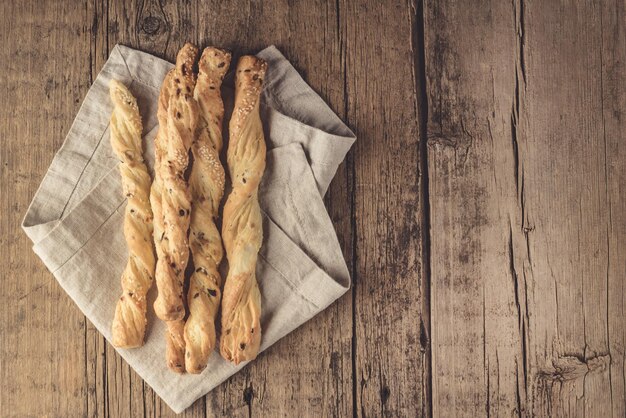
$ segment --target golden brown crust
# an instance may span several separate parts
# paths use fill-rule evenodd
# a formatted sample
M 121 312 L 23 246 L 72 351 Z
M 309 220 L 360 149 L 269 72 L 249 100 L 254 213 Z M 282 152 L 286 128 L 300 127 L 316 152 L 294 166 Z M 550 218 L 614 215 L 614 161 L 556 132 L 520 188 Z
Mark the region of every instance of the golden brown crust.
M 154 178 L 150 193 L 150 200 L 154 216 L 154 240 L 158 258 L 163 263 L 168 264 L 167 259 L 163 255 L 163 243 L 165 242 L 164 223 L 162 209 L 162 193 L 163 185 L 161 169 L 161 163 L 163 159 L 164 148 L 166 140 L 167 124 L 167 111 L 169 106 L 170 90 L 171 81 L 175 71 L 171 70 L 166 76 L 163 82 L 159 98 L 157 115 L 159 120 L 159 129 L 155 138 L 155 155 Z M 166 362 L 169 368 L 178 373 L 184 373 L 184 341 L 182 337 L 183 321 L 179 320 L 177 321 L 166 321 Z
M 198 107 L 193 95 L 196 79 L 192 69 L 199 50 L 191 44 L 186 44 L 178 53 L 175 69 L 166 76 L 159 101 L 158 115 L 160 124 L 156 148 L 160 190 L 153 190 L 155 204 L 160 198 L 161 218 L 164 222 L 157 227 L 161 232 L 161 236 L 156 239 L 159 250 L 159 258 L 156 265 L 156 276 L 158 295 L 154 305 L 156 315 L 167 323 L 167 364 L 173 371 L 184 372 L 184 356 L 183 319 L 185 315 L 183 296 L 184 272 L 189 259 L 188 232 L 191 206 L 191 197 L 184 176 L 189 160 L 188 153 L 196 131 L 198 116 Z
M 266 147 L 259 111 L 261 89 L 267 66 L 263 60 L 253 56 L 240 57 L 236 73 L 236 89 L 234 111 L 229 125 L 230 135 L 227 158 L 233 189 L 224 206 L 222 236 L 229 263 L 229 271 L 224 287 L 222 305 L 222 335 L 219 349 L 224 358 L 237 364 L 253 359 L 258 355 L 261 339 L 260 315 L 261 311 L 261 298 L 256 277 L 256 266 L 258 255 L 262 242 L 262 221 L 258 198 L 258 187 L 265 169 Z
M 125 86 L 114 79 L 110 84 L 110 94 L 114 107 L 110 125 L 112 149 L 120 160 L 120 169 L 123 191 L 128 200 L 125 211 L 124 232 L 129 252 L 128 262 L 122 276 L 123 293 L 117 303 L 112 328 L 112 342 L 114 346 L 122 348 L 131 348 L 143 345 L 146 323 L 146 295 L 153 282 L 155 262 L 151 239 L 152 231 L 152 213 L 149 200 L 151 180 L 143 159 L 142 146 L 142 125 L 136 100 Z
M 162 212 L 162 192 L 163 184 L 161 172 L 161 162 L 163 158 L 164 134 L 165 136 L 167 121 L 167 111 L 169 100 L 169 87 L 174 70 L 171 70 L 166 76 L 163 82 L 159 97 L 157 114 L 159 123 L 159 128 L 156 136 L 154 140 L 155 152 L 154 177 L 150 193 L 150 201 L 154 217 L 153 223 L 154 227 L 154 240 L 158 259 L 162 259 L 162 242 L 164 238 L 164 224 Z
M 179 320 L 184 318 L 185 312 L 182 293 L 184 273 L 188 260 L 189 250 L 187 236 L 191 203 L 189 191 L 184 175 L 189 160 L 188 153 L 196 129 L 198 113 L 197 104 L 193 98 L 193 90 L 195 83 L 195 77 L 192 70 L 197 50 L 193 45 L 186 44 L 178 54 L 176 68 L 170 80 L 169 100 L 166 115 L 167 125 L 160 128 L 166 131 L 161 135 L 163 152 L 160 167 L 162 186 L 161 196 L 164 236 L 162 243 L 164 253 L 157 265 L 156 277 L 159 293 L 154 305 L 157 316 L 163 320 Z
M 221 238 L 215 223 L 224 189 L 225 173 L 219 159 L 219 154 L 222 147 L 222 123 L 224 108 L 220 92 L 222 81 L 230 63 L 230 53 L 210 47 L 205 49 L 199 62 L 199 72 L 194 94 L 199 106 L 198 134 L 192 146 L 194 161 L 189 181 L 192 198 L 190 233 L 190 243 L 195 269 L 190 281 L 187 299 L 190 313 L 184 328 L 186 348 L 185 365 L 187 372 L 200 373 L 206 366 L 208 358 L 215 346 L 215 321 L 219 307 L 221 279 L 218 269 L 223 253 Z

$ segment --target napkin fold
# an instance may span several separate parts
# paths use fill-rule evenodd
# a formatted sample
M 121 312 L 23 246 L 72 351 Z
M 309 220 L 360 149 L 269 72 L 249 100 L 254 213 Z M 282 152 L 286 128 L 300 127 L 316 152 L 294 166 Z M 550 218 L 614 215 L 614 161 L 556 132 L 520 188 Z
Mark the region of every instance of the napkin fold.
M 268 144 L 267 165 L 259 193 L 264 222 L 264 239 L 257 267 L 257 276 L 262 296 L 262 351 L 314 316 L 346 292 L 350 285 L 349 273 L 334 230 L 322 199 L 339 165 L 356 139 L 351 131 L 304 81 L 293 67 L 275 47 L 271 46 L 257 54 L 269 63 L 260 107 Z M 137 98 L 143 121 L 145 158 L 151 170 L 154 162 L 153 141 L 157 126 L 156 112 L 158 96 L 162 80 L 173 64 L 145 53 L 117 44 L 89 91 L 62 146 L 54 158 L 25 216 L 22 227 L 34 244 L 33 249 L 63 288 L 104 337 L 109 341 L 116 302 L 121 292 L 120 278 L 128 255 L 122 227 L 125 207 L 117 161 L 110 146 L 109 121 L 112 110 L 108 92 L 109 82 L 116 79 L 126 84 Z M 243 367 L 229 364 L 214 351 L 204 372 L 199 375 L 176 375 L 165 366 L 165 325 L 155 317 L 152 307 L 156 291 L 152 289 L 149 295 L 146 343 L 142 348 L 116 350 L 175 412 L 179 413 Z M 232 75 L 225 80 L 224 98 L 228 108 L 233 96 Z

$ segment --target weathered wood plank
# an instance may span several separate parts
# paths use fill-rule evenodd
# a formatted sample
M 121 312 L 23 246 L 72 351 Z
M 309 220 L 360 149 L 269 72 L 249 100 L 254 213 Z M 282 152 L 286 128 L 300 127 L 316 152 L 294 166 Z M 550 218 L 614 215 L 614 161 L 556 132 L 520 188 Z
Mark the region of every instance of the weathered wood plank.
M 624 416 L 626 405 L 624 386 L 624 335 L 626 328 L 624 250 L 619 244 L 626 230 L 626 205 L 620 194 L 626 171 L 623 142 L 626 123 L 620 117 L 626 103 L 623 85 L 626 81 L 626 73 L 623 62 L 626 43 L 623 26 L 624 6 L 622 2 L 572 3 L 565 7 L 547 2 L 526 2 L 520 5 L 524 24 L 522 28 L 523 64 L 520 83 L 519 165 L 518 178 L 521 200 L 521 224 L 516 228 L 520 233 L 514 245 L 516 271 L 522 275 L 527 293 L 529 382 L 529 412 L 538 415 L 563 416 Z
M 422 247 L 420 184 L 417 81 L 414 66 L 416 50 L 414 28 L 416 9 L 412 2 L 387 3 L 362 1 L 352 2 L 341 2 L 341 14 L 346 18 L 347 118 L 359 138 L 354 148 L 356 252 L 354 283 L 355 368 L 353 381 L 356 413 L 360 416 L 424 416 L 430 413 L 427 395 L 428 367 L 426 328 L 422 322 L 429 312 L 422 312 L 423 268 L 421 261 Z
M 625 38 L 619 23 L 624 10 L 621 4 L 589 4 L 577 1 L 565 7 L 556 3 L 520 1 L 508 5 L 498 2 L 480 6 L 439 2 L 427 5 L 426 43 L 429 107 L 429 165 L 432 233 L 433 411 L 436 416 L 480 414 L 550 416 L 624 416 L 624 281 L 623 250 L 618 244 L 625 228 L 623 199 L 619 198 L 624 178 L 621 110 L 625 105 L 623 55 Z
M 3 261 L 0 270 L 0 375 L 2 382 L 0 393 L 0 414 L 14 416 L 41 416 L 62 411 L 72 411 L 79 416 L 88 412 L 85 340 L 84 336 L 85 322 L 84 317 L 31 250 L 31 243 L 20 228 L 22 218 L 55 152 L 60 145 L 90 83 L 88 51 L 89 40 L 79 22 L 86 21 L 85 9 L 58 2 L 41 3 L 32 1 L 1 3 L 0 14 L 2 21 L 0 28 L 0 60 L 5 68 L 0 74 L 4 105 L 0 109 L 0 165 L 0 257 Z
M 624 134 L 626 130 L 624 116 L 626 109 L 626 28 L 623 23 L 626 15 L 626 6 L 622 1 L 603 3 L 600 13 L 601 39 L 601 103 L 603 126 L 605 181 L 605 200 L 604 219 L 607 230 L 606 254 L 607 301 L 607 352 L 609 356 L 609 382 L 611 413 L 613 417 L 626 416 L 626 274 L 624 264 L 626 257 L 625 235 L 626 227 L 626 192 L 624 188 L 626 184 L 626 151 L 624 145 Z
M 425 3 L 425 46 L 428 89 L 428 153 L 431 236 L 431 263 L 432 388 L 433 416 L 509 416 L 523 414 L 525 363 L 520 335 L 526 323 L 520 308 L 518 277 L 512 266 L 511 231 L 519 229 L 519 212 L 515 187 L 516 139 L 514 128 L 517 102 L 516 67 L 517 34 L 515 5 L 499 1 L 475 2 L 434 1 Z

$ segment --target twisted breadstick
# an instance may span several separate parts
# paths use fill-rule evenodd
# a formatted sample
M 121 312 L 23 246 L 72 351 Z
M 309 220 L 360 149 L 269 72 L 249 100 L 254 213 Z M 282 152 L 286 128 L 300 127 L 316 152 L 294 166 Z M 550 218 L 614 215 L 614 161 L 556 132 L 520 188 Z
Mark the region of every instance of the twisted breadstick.
M 121 160 L 120 168 L 123 190 L 128 202 L 125 210 L 124 233 L 129 252 L 129 258 L 121 279 L 122 283 L 123 293 L 117 303 L 112 328 L 112 342 L 116 347 L 125 348 L 140 347 L 143 343 L 146 324 L 146 295 L 153 282 L 155 263 L 151 240 L 152 228 L 152 213 L 148 197 L 150 188 L 151 180 L 144 162 L 142 152 L 142 125 L 136 100 L 127 88 L 120 82 L 112 80 L 110 84 L 110 94 L 114 107 L 110 125 L 112 147 L 116 155 Z
M 158 296 L 154 306 L 158 317 L 164 320 L 172 320 L 183 319 L 185 314 L 182 293 L 184 271 L 187 264 L 189 251 L 187 237 L 190 209 L 190 196 L 184 174 L 189 161 L 188 152 L 196 129 L 198 113 L 197 104 L 192 95 L 195 82 L 195 76 L 192 70 L 197 51 L 194 46 L 187 44 L 178 53 L 176 67 L 170 80 L 167 116 L 167 124 L 163 133 L 163 153 L 160 169 L 163 187 L 162 198 L 162 214 L 164 221 L 163 259 L 167 259 L 167 266 L 159 260 L 156 273 Z
M 167 130 L 167 111 L 169 100 L 169 87 L 173 73 L 172 69 L 166 76 L 162 85 L 159 97 L 157 115 L 159 123 L 159 129 L 154 140 L 155 152 L 154 177 L 150 193 L 150 201 L 154 216 L 154 240 L 158 259 L 163 259 L 163 242 L 165 237 L 163 216 L 162 211 L 162 196 L 163 182 L 161 172 L 161 166 L 163 158 L 164 137 Z
M 195 135 L 198 117 L 198 106 L 192 95 L 196 80 L 193 71 L 193 65 L 198 53 L 197 47 L 186 43 L 178 54 L 175 68 L 165 81 L 169 84 L 164 93 L 165 97 L 159 103 L 160 130 L 159 135 L 161 158 L 159 165 L 163 227 L 160 248 L 161 253 L 156 268 L 158 295 L 154 305 L 157 316 L 168 324 L 167 343 L 167 354 L 168 366 L 175 371 L 180 372 L 184 371 L 184 358 L 183 320 L 185 313 L 183 291 L 184 272 L 188 262 L 189 250 L 187 237 L 191 205 L 189 191 L 184 176 L 189 161 L 188 152 Z M 163 103 L 167 98 L 167 109 L 163 109 Z M 156 193 L 155 201 L 159 199 Z
M 188 373 L 200 373 L 206 366 L 208 358 L 215 345 L 215 321 L 219 307 L 221 279 L 218 269 L 223 253 L 220 234 L 214 222 L 218 215 L 219 206 L 224 190 L 225 173 L 219 159 L 219 153 L 222 147 L 222 122 L 224 107 L 220 92 L 222 81 L 230 63 L 231 54 L 216 48 L 205 48 L 199 63 L 199 75 L 193 94 L 199 105 L 199 114 L 198 135 L 192 146 L 194 161 L 189 181 L 192 200 L 190 231 L 190 244 L 195 270 L 190 280 L 187 298 L 190 313 L 184 328 L 186 351 L 185 366 Z
M 224 358 L 237 364 L 241 362 L 254 359 L 258 353 L 261 339 L 260 317 L 261 309 L 261 299 L 255 272 L 258 254 L 262 241 L 262 221 L 258 199 L 258 187 L 265 168 L 266 148 L 259 110 L 261 88 L 267 65 L 264 61 L 253 56 L 244 56 L 239 61 L 236 74 L 236 86 L 234 110 L 230 123 L 230 137 L 227 158 L 233 189 L 224 207 L 222 234 L 229 264 L 229 270 L 223 293 L 221 353 Z
M 159 122 L 159 130 L 155 138 L 155 155 L 154 178 L 151 189 L 150 196 L 150 200 L 154 216 L 154 238 L 158 259 L 166 265 L 162 267 L 167 268 L 167 259 L 163 257 L 164 252 L 163 247 L 165 241 L 165 232 L 162 208 L 162 198 L 163 182 L 161 172 L 161 163 L 163 159 L 165 138 L 167 130 L 167 111 L 169 106 L 170 90 L 171 81 L 174 75 L 174 70 L 171 70 L 166 76 L 163 82 L 159 98 L 157 115 Z M 167 328 L 166 339 L 166 355 L 168 367 L 173 370 L 180 373 L 184 372 L 184 343 L 182 335 L 182 331 L 184 324 L 183 320 L 177 320 L 173 321 L 166 321 Z

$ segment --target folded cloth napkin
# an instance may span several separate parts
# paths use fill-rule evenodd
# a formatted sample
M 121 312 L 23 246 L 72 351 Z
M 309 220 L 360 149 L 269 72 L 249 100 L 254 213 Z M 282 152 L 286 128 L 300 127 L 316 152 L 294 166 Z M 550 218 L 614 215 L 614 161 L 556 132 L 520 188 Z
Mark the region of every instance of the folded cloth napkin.
M 350 284 L 349 273 L 335 233 L 322 199 L 338 166 L 355 140 L 355 136 L 309 86 L 276 48 L 272 46 L 257 54 L 268 63 L 261 109 L 267 140 L 267 168 L 261 184 L 260 201 L 264 217 L 264 240 L 257 267 L 257 276 L 262 296 L 262 351 L 314 316 L 346 292 Z M 91 87 L 61 148 L 56 155 L 29 208 L 22 226 L 34 244 L 33 249 L 86 316 L 109 341 L 116 302 L 121 292 L 120 278 L 128 256 L 122 228 L 125 200 L 122 193 L 118 163 L 110 147 L 109 121 L 112 110 L 108 92 L 109 82 L 114 78 L 126 84 L 137 98 L 144 125 L 145 156 L 150 168 L 153 163 L 153 141 L 157 126 L 156 114 L 158 96 L 162 80 L 172 64 L 145 53 L 117 45 Z M 165 326 L 155 316 L 151 306 L 156 292 L 151 289 L 145 346 L 137 349 L 117 351 L 177 414 L 242 368 L 224 361 L 217 352 L 213 353 L 205 371 L 199 375 L 178 375 L 168 370 L 165 360 Z M 232 76 L 229 87 L 224 87 L 225 102 L 232 102 Z

